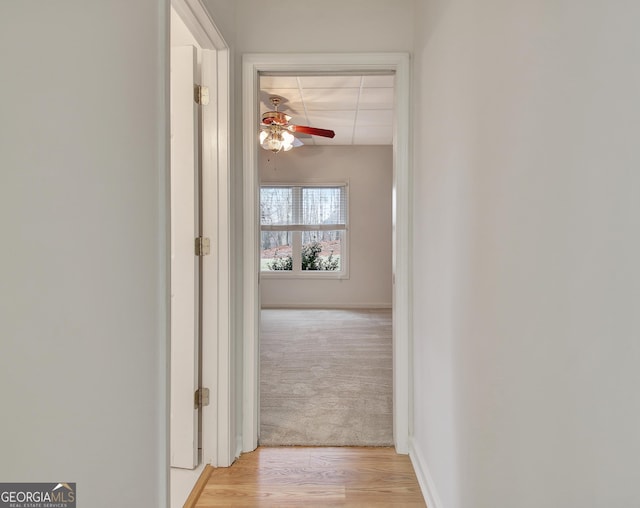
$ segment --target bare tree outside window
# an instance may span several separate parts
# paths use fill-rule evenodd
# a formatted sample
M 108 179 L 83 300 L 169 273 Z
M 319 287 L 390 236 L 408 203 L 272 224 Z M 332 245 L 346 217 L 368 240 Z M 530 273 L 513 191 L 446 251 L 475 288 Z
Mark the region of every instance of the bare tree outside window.
M 346 185 L 334 186 L 265 186 L 261 188 L 260 197 L 261 229 L 261 270 L 267 272 L 340 272 L 344 270 L 345 257 L 343 247 L 347 228 Z

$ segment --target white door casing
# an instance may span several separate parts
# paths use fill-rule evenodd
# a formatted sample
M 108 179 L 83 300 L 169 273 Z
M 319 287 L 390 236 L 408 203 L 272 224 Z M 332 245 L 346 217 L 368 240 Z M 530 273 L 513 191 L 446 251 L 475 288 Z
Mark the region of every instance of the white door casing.
M 232 325 L 233 300 L 231 288 L 232 282 L 232 214 L 230 152 L 231 61 L 229 48 L 208 12 L 199 0 L 171 0 L 171 5 L 184 23 L 201 50 L 201 84 L 209 87 L 209 104 L 201 108 L 202 136 L 202 234 L 211 239 L 211 254 L 202 258 L 202 385 L 210 389 L 210 405 L 202 408 L 202 462 L 220 467 L 229 466 L 237 456 L 236 435 L 234 420 L 232 369 L 233 354 Z
M 411 382 L 410 341 L 410 230 L 410 176 L 409 153 L 410 133 L 409 129 L 410 63 L 408 53 L 337 53 L 333 54 L 244 54 L 243 59 L 243 202 L 244 207 L 243 228 L 243 360 L 242 450 L 248 452 L 257 448 L 259 433 L 259 280 L 259 247 L 258 156 L 259 109 L 258 105 L 259 79 L 260 72 L 278 72 L 294 74 L 302 72 L 356 72 L 360 73 L 386 71 L 395 72 L 395 113 L 393 164 L 393 244 L 392 248 L 393 294 L 393 408 L 394 440 L 397 453 L 409 453 L 409 426 Z
M 202 85 L 209 88 L 209 106 L 200 106 L 201 144 L 201 233 L 211 239 L 211 254 L 202 258 L 201 328 L 202 338 L 201 361 L 201 384 L 210 389 L 210 405 L 201 408 L 201 465 L 193 469 L 171 468 L 171 508 L 182 506 L 192 486 L 196 483 L 204 464 L 228 467 L 237 455 L 235 433 L 232 429 L 231 386 L 231 342 L 230 251 L 230 160 L 229 156 L 230 82 L 230 59 L 228 47 L 200 0 L 172 0 L 172 29 L 175 14 L 189 33 L 183 31 L 170 41 L 173 46 L 196 44 Z

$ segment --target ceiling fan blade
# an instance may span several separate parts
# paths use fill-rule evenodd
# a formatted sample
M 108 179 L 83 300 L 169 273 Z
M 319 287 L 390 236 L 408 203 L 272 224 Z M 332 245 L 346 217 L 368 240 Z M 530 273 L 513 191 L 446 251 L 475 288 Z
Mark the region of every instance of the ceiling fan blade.
M 325 137 L 332 138 L 335 136 L 335 132 L 333 130 L 323 129 L 306 126 L 295 125 L 291 125 L 290 128 L 292 131 L 297 132 L 320 136 Z

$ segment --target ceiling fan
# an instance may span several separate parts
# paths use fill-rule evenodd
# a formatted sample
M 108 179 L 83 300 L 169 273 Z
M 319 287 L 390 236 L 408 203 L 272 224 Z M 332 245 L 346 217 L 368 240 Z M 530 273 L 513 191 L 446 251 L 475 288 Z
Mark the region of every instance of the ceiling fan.
M 276 153 L 281 150 L 288 151 L 295 147 L 303 145 L 301 141 L 295 137 L 292 133 L 298 133 L 321 136 L 331 138 L 335 137 L 335 132 L 331 130 L 298 125 L 290 124 L 291 116 L 279 111 L 278 106 L 282 103 L 282 98 L 276 96 L 272 96 L 268 99 L 274 107 L 274 111 L 268 111 L 262 114 L 261 121 L 260 143 L 263 148 Z

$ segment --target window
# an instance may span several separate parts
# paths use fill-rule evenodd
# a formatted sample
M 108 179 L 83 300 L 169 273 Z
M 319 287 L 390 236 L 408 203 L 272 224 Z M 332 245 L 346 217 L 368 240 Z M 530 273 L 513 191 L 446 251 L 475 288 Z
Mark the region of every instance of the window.
M 347 273 L 346 243 L 347 239 L 347 184 L 338 185 L 317 185 L 291 186 L 277 185 L 261 186 L 260 193 L 261 234 L 261 272 L 287 276 L 297 276 L 344 277 Z

